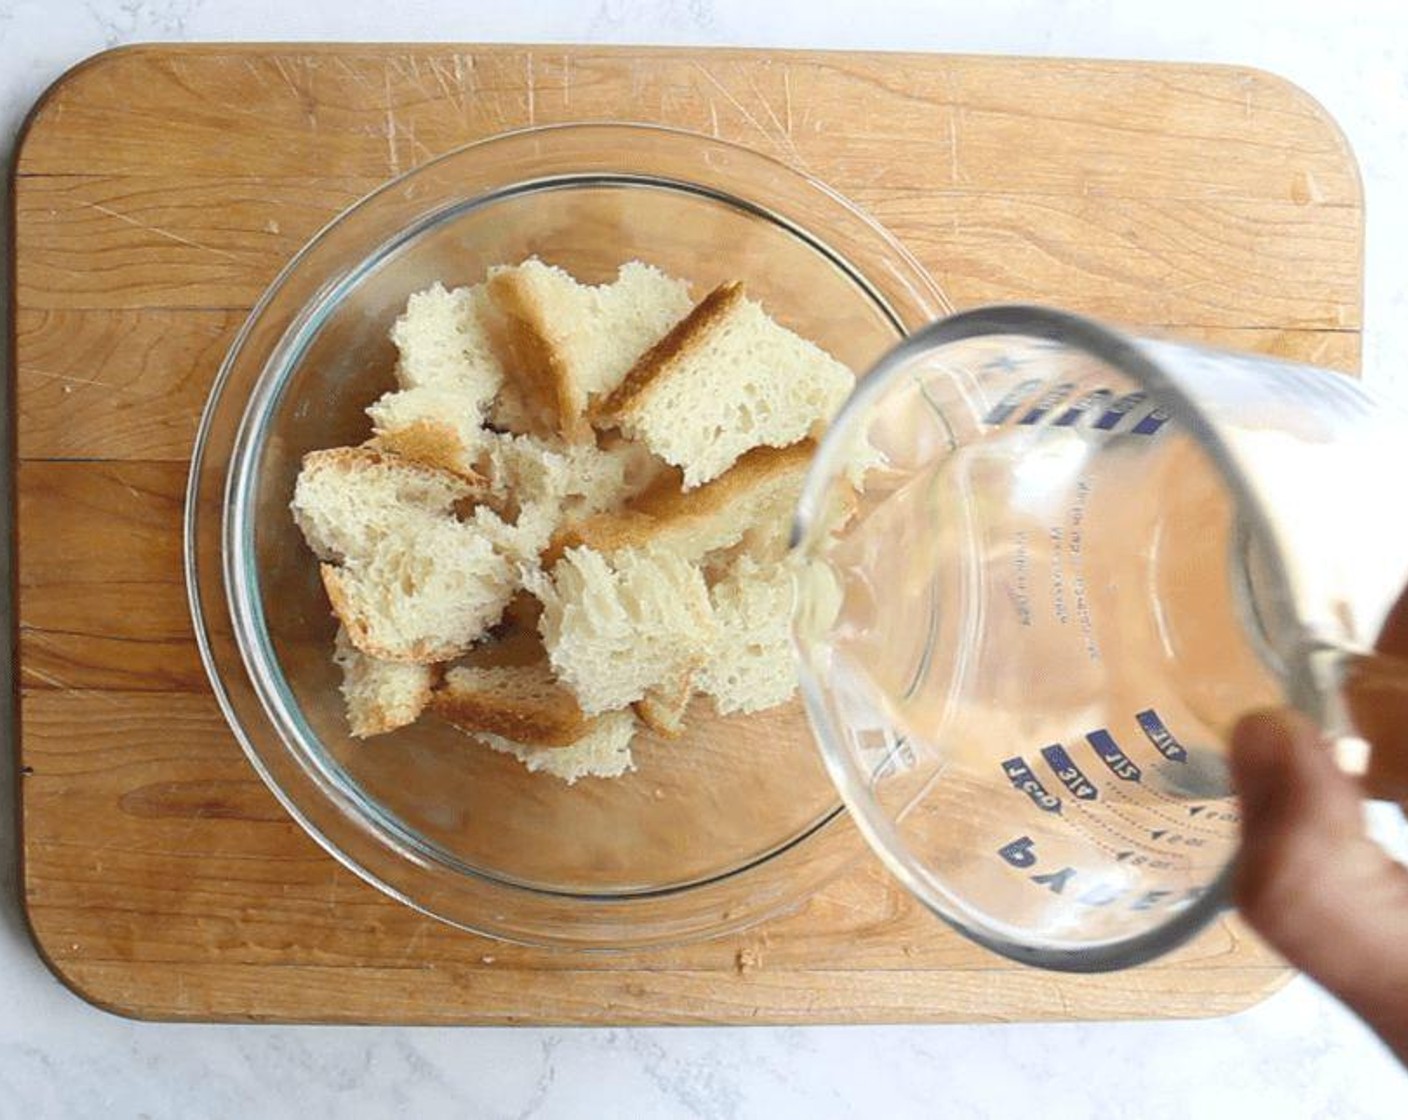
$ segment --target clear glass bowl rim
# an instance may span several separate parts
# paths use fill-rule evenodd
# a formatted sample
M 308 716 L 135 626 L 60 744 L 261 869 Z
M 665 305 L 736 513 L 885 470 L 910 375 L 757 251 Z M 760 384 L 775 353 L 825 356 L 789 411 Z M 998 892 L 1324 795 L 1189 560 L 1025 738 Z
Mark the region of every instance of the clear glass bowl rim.
M 383 257 L 397 241 L 378 243 L 354 268 L 324 278 L 265 357 L 241 418 L 221 496 L 221 554 L 218 574 L 202 544 L 211 496 L 211 444 L 220 405 L 248 352 L 255 330 L 293 281 L 316 265 L 327 239 L 412 182 L 458 160 L 517 147 L 523 172 L 493 188 L 424 209 L 398 239 L 464 208 L 528 189 L 611 181 L 689 190 L 725 201 L 784 227 L 838 266 L 888 315 L 900 335 L 951 310 L 948 302 L 921 265 L 884 229 L 823 182 L 758 152 L 687 131 L 632 123 L 551 125 L 501 134 L 459 147 L 383 185 L 338 215 L 294 256 L 257 302 L 217 373 L 198 429 L 187 494 L 184 540 L 188 597 L 203 662 L 220 707 L 250 761 L 283 806 L 317 842 L 355 873 L 405 904 L 467 930 L 511 941 L 602 949 L 669 943 L 727 932 L 752 924 L 797 901 L 860 854 L 840 807 L 770 856 L 723 876 L 662 894 L 561 896 L 493 878 L 435 867 L 435 857 L 370 824 L 364 811 L 298 738 L 276 693 L 282 678 L 257 619 L 257 592 L 242 575 L 238 550 L 248 538 L 250 453 L 249 428 L 282 385 L 270 372 L 288 368 L 287 353 L 360 268 Z M 745 178 L 749 171 L 777 179 L 828 216 L 824 230 L 786 214 L 798 199 L 749 198 Z M 557 157 L 531 151 L 560 137 L 605 153 L 601 166 L 534 174 L 533 167 Z M 247 723 L 258 716 L 244 692 L 252 689 L 283 750 L 259 740 Z M 207 615 L 223 611 L 237 638 L 238 662 L 213 634 Z M 748 876 L 762 868 L 795 882 L 761 891 L 739 890 Z M 838 230 L 866 250 L 868 270 L 831 244 Z M 675 159 L 695 167 L 700 181 L 648 170 Z M 421 876 L 442 873 L 457 877 L 422 890 Z M 201 584 L 218 575 L 221 595 Z

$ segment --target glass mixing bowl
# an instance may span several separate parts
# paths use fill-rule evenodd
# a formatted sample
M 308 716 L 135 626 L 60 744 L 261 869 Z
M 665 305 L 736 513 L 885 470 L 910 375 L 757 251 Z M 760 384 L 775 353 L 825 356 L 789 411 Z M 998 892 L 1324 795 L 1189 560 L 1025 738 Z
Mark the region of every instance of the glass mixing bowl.
M 881 228 L 821 183 L 754 152 L 704 137 L 642 125 L 571 125 L 512 133 L 459 149 L 385 185 L 330 224 L 284 270 L 251 314 L 217 377 L 198 433 L 187 499 L 186 568 L 195 628 L 215 694 L 251 761 L 291 814 L 334 856 L 379 888 L 426 913 L 477 932 L 528 943 L 616 948 L 681 940 L 736 929 L 799 901 L 863 850 L 814 748 L 800 702 L 756 716 L 719 718 L 707 701 L 696 701 L 682 740 L 637 736 L 635 771 L 617 780 L 584 779 L 571 788 L 490 750 L 430 716 L 403 730 L 363 743 L 348 735 L 331 652 L 334 625 L 314 561 L 288 511 L 302 454 L 314 449 L 361 442 L 371 433 L 362 409 L 393 386 L 389 328 L 410 294 L 438 280 L 449 286 L 481 282 L 489 267 L 538 255 L 590 283 L 611 278 L 619 264 L 638 257 L 690 282 L 696 299 L 723 280 L 740 278 L 778 320 L 864 371 L 909 331 L 949 310 L 926 272 Z

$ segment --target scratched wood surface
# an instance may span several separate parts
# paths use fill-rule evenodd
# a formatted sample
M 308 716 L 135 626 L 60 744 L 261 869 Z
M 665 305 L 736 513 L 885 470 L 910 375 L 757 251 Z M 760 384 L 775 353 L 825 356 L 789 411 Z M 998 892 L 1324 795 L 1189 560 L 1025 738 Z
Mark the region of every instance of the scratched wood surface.
M 1000 299 L 1051 302 L 1117 321 L 1354 370 L 1359 360 L 1363 215 L 1356 167 L 1340 133 L 1312 100 L 1271 75 L 1230 68 L 930 56 L 581 48 L 219 46 L 133 49 L 98 57 L 65 77 L 37 107 L 17 161 L 14 314 L 23 895 L 37 944 L 56 973 L 85 998 L 124 1014 L 165 1019 L 464 1022 L 938 1021 L 1215 1015 L 1245 1007 L 1283 982 L 1285 969 L 1230 919 L 1169 959 L 1119 976 L 1071 979 L 1012 967 L 950 935 L 871 864 L 832 884 L 795 912 L 745 934 L 689 946 L 601 958 L 494 944 L 421 918 L 346 873 L 296 828 L 247 765 L 206 687 L 186 612 L 179 549 L 186 460 L 210 378 L 250 306 L 286 259 L 331 216 L 385 179 L 463 142 L 529 123 L 618 118 L 673 124 L 744 143 L 810 171 L 871 210 L 912 248 L 959 306 Z

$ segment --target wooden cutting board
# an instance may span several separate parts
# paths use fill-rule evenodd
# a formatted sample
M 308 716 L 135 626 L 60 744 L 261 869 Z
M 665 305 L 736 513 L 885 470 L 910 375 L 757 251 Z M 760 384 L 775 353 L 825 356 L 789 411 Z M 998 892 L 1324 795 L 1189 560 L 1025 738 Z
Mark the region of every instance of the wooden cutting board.
M 1222 922 L 1175 956 L 1123 975 L 1078 978 L 1021 969 L 969 945 L 921 911 L 872 861 L 814 896 L 800 911 L 742 935 L 678 948 L 605 957 L 499 945 L 419 917 L 348 874 L 299 830 L 261 784 L 223 723 L 202 673 L 187 614 L 181 567 L 181 505 L 193 432 L 210 380 L 248 309 L 288 257 L 329 219 L 386 178 L 472 139 L 533 123 L 601 119 L 666 122 L 740 142 L 809 171 L 868 208 L 916 252 L 957 304 L 1028 300 L 1353 371 L 1361 344 L 1362 202 L 1355 162 L 1335 124 L 1302 92 L 1267 74 L 1232 68 L 944 56 L 583 48 L 371 45 L 146 47 L 100 55 L 63 78 L 35 109 L 17 161 L 14 309 L 21 806 L 24 898 L 38 947 L 58 975 L 83 997 L 119 1013 L 156 1019 L 475 1023 L 938 1021 L 1215 1015 L 1241 1009 L 1282 984 L 1287 971 L 1233 919 Z

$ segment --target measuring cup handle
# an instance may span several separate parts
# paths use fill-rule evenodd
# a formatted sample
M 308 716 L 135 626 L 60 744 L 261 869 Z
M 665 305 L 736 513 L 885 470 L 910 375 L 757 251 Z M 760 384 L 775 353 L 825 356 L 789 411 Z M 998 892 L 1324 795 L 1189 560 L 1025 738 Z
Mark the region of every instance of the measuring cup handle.
M 1354 750 L 1352 744 L 1343 745 L 1338 756 L 1342 768 L 1358 775 L 1368 797 L 1408 804 L 1408 659 L 1382 653 L 1366 654 L 1342 653 L 1339 659 L 1340 692 L 1351 727 L 1346 730 L 1368 743 L 1368 750 Z

